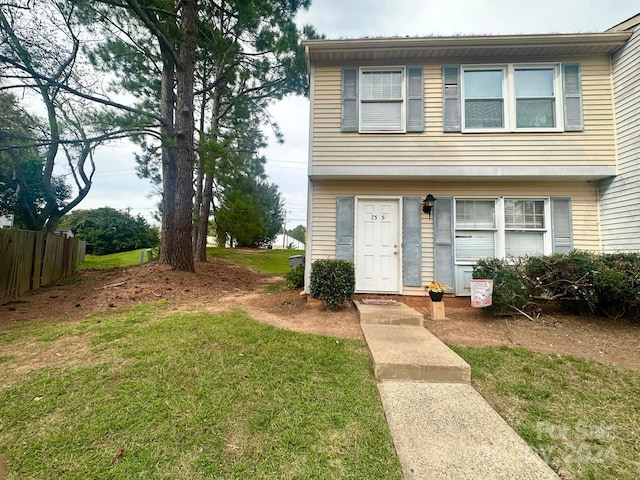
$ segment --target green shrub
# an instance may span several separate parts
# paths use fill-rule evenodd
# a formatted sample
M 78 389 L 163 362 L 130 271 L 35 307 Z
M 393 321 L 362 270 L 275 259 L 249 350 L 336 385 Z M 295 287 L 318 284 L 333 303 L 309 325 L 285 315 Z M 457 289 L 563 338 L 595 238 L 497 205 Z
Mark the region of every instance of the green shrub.
M 525 280 L 529 286 L 529 293 L 532 298 L 539 301 L 559 303 L 566 310 L 575 313 L 593 312 L 594 296 L 592 277 L 595 267 L 593 255 L 587 252 L 573 251 L 567 254 L 555 254 L 548 256 L 540 256 L 528 257 L 523 265 L 523 272 Z
M 481 260 L 474 269 L 473 278 L 486 278 L 494 280 L 493 303 L 491 310 L 497 313 L 514 312 L 518 309 L 530 313 L 539 312 L 550 303 L 557 304 L 574 313 L 590 313 L 611 318 L 625 317 L 634 318 L 640 317 L 640 254 L 632 253 L 602 254 L 576 251 L 565 254 L 527 257 L 513 263 L 498 259 Z
M 289 270 L 285 275 L 285 280 L 287 287 L 291 289 L 300 288 L 304 287 L 305 265 L 297 265 Z
M 493 279 L 493 284 L 492 305 L 486 308 L 497 314 L 514 313 L 518 310 L 529 310 L 534 306 L 530 301 L 529 294 L 520 271 L 521 267 L 519 263 L 511 264 L 505 260 L 494 258 L 480 260 L 474 268 L 472 276 L 475 279 Z
M 71 228 L 76 237 L 86 241 L 86 254 L 103 255 L 129 251 L 141 248 L 149 248 L 159 245 L 160 238 L 158 229 L 149 225 L 144 217 L 140 215 L 133 217 L 126 211 L 122 211 L 109 207 L 102 207 L 97 209 L 85 210 L 75 210 L 61 219 L 60 226 Z
M 640 253 L 615 253 L 614 254 L 600 255 L 593 273 L 593 288 L 595 293 L 597 313 L 613 318 L 624 316 L 634 318 L 640 317 Z
M 313 298 L 319 299 L 326 306 L 331 309 L 336 309 L 341 307 L 346 301 L 351 299 L 355 290 L 355 272 L 353 263 L 345 260 L 328 259 L 326 260 L 317 260 L 312 263 L 310 283 L 310 292 Z

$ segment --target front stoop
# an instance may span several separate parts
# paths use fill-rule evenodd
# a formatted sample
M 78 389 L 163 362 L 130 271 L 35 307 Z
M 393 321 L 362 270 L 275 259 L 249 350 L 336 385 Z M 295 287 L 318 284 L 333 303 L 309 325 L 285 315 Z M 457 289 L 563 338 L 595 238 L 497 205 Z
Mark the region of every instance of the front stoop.
M 372 356 L 375 376 L 379 381 L 392 380 L 400 380 L 416 382 L 453 383 L 470 383 L 470 365 L 427 330 L 421 326 L 376 325 L 368 324 L 360 324 Z
M 400 382 L 381 382 L 378 387 L 398 456 L 403 468 L 403 477 L 407 480 L 421 480 L 458 479 L 558 480 L 558 476 L 510 427 L 470 385 L 458 384 Z
M 423 326 L 423 316 L 415 310 L 402 303 L 398 303 L 394 305 L 379 305 L 365 304 L 360 301 L 354 301 L 355 305 L 359 312 L 361 324 L 375 324 L 394 325 L 417 326 Z

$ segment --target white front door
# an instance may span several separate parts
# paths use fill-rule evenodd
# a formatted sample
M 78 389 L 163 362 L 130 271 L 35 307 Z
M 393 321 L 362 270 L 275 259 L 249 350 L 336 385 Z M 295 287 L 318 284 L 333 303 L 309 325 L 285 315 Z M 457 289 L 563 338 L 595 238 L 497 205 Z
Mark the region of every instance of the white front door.
M 365 292 L 380 292 L 397 293 L 399 289 L 399 264 L 401 256 L 399 238 L 399 199 L 368 199 L 357 199 L 355 268 L 356 272 L 356 291 Z

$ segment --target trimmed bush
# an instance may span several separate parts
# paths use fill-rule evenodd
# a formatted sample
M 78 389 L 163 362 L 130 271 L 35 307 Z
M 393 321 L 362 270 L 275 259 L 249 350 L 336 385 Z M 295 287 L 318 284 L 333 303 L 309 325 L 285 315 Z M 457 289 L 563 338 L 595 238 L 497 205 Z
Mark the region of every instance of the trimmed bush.
M 550 303 L 557 304 L 574 313 L 590 313 L 611 318 L 627 317 L 632 318 L 640 318 L 640 253 L 626 253 L 604 254 L 573 251 L 567 254 L 527 257 L 513 263 L 497 259 L 482 260 L 474 267 L 473 278 L 485 278 L 494 280 L 493 303 L 491 310 L 497 313 L 513 312 L 520 310 L 529 313 L 537 313 Z
M 344 303 L 344 302 L 351 299 L 355 290 L 355 272 L 353 263 L 345 260 L 328 259 L 326 260 L 317 260 L 312 263 L 310 283 L 310 292 L 313 298 L 319 299 L 326 306 L 331 309 L 339 309 Z
M 285 281 L 288 288 L 293 289 L 305 287 L 304 286 L 305 265 L 297 265 L 289 270 L 285 275 Z
M 596 306 L 599 313 L 612 318 L 623 317 L 640 318 L 640 253 L 616 253 L 599 256 L 593 276 L 593 287 L 596 298 Z
M 475 279 L 493 279 L 493 284 L 492 305 L 486 308 L 496 314 L 502 314 L 515 313 L 519 310 L 530 311 L 535 307 L 530 302 L 529 294 L 520 272 L 520 264 L 510 264 L 505 260 L 494 258 L 480 260 L 474 268 L 472 277 Z

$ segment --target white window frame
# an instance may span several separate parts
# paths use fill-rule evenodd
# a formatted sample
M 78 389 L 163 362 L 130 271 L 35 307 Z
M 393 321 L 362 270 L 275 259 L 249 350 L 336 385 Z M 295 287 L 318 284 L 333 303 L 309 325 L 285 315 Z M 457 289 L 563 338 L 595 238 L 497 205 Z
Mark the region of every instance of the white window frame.
M 461 114 L 462 128 L 463 132 L 502 132 L 508 130 L 508 119 L 510 110 L 507 77 L 507 69 L 505 65 L 475 65 L 471 66 L 462 66 L 460 77 L 461 85 Z M 503 127 L 471 128 L 466 128 L 466 102 L 467 98 L 464 78 L 467 71 L 486 71 L 489 70 L 498 70 L 502 72 L 502 90 L 503 112 Z
M 406 68 L 403 66 L 397 66 L 393 67 L 359 67 L 358 92 L 358 128 L 360 133 L 406 133 Z M 401 74 L 401 97 L 397 100 L 393 99 L 385 100 L 372 100 L 364 99 L 363 90 L 363 77 L 364 73 L 375 72 L 397 72 L 399 70 Z M 363 103 L 400 103 L 400 125 L 398 129 L 390 130 L 382 130 L 368 129 L 363 127 Z
M 472 230 L 474 229 L 457 228 L 457 207 L 456 205 L 458 201 L 495 201 L 495 207 L 494 213 L 495 217 L 494 257 L 508 260 L 514 258 L 506 256 L 506 235 L 505 200 L 532 200 L 544 202 L 544 228 L 538 229 L 531 228 L 523 229 L 508 229 L 511 231 L 529 231 L 542 232 L 543 236 L 543 255 L 550 255 L 552 251 L 551 218 L 551 204 L 550 197 L 532 196 L 485 197 L 477 196 L 460 196 L 454 198 L 453 212 L 454 238 L 454 242 L 457 242 L 457 230 Z M 459 260 L 457 256 L 457 244 L 454 244 L 453 252 L 455 265 L 474 265 L 478 262 L 465 259 Z M 493 229 L 478 229 L 486 232 Z
M 493 232 L 494 255 L 497 248 L 499 226 L 498 219 L 498 206 L 495 198 L 469 197 L 456 197 L 454 200 L 453 212 L 454 220 L 454 238 L 455 242 L 454 247 L 454 255 L 456 264 L 463 265 L 472 265 L 478 262 L 477 260 L 467 258 L 458 260 L 457 251 L 458 253 L 458 232 Z M 470 227 L 458 228 L 457 209 L 457 202 L 459 201 L 494 202 L 494 218 L 493 227 Z M 480 257 L 484 259 L 489 257 Z
M 501 258 L 505 258 L 509 259 L 514 257 L 506 255 L 506 236 L 508 231 L 519 232 L 517 231 L 542 233 L 543 252 L 540 254 L 549 255 L 552 251 L 552 242 L 550 232 L 551 215 L 550 202 L 550 198 L 538 197 L 503 197 L 500 202 L 502 207 L 502 211 L 500 216 L 502 223 L 500 231 L 500 235 L 503 239 L 502 244 Z M 543 201 L 543 220 L 544 226 L 541 228 L 514 228 L 506 226 L 506 214 L 504 205 L 506 200 L 527 201 Z
M 471 133 L 514 132 L 564 132 L 564 111 L 562 87 L 561 65 L 557 63 L 515 63 L 517 64 L 462 65 L 460 74 L 461 92 L 460 103 L 462 132 Z M 554 109 L 555 127 L 534 127 L 518 128 L 516 121 L 516 104 L 515 71 L 522 69 L 552 69 L 554 73 Z M 465 72 L 474 70 L 501 70 L 503 74 L 502 85 L 503 90 L 504 128 L 466 128 L 466 105 Z

